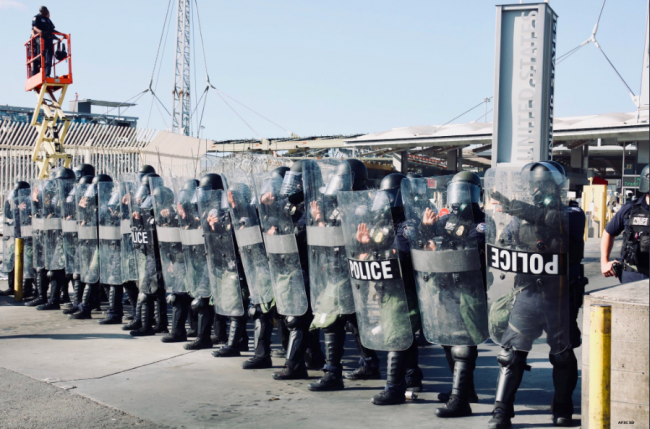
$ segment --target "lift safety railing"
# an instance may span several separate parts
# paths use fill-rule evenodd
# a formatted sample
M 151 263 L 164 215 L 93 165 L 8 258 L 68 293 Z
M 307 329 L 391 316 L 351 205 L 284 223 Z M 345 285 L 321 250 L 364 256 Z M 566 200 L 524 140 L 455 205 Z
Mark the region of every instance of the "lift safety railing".
M 71 40 L 70 34 L 66 34 L 58 32 L 52 32 L 53 38 L 52 42 L 53 46 L 52 56 L 51 77 L 46 76 L 45 58 L 43 53 L 46 40 L 41 33 L 36 34 L 27 41 L 24 45 L 26 48 L 26 68 L 27 80 L 25 86 L 25 91 L 38 90 L 45 82 L 54 90 L 61 89 L 56 85 L 67 85 L 72 83 Z M 59 70 L 60 74 L 56 72 L 59 64 Z

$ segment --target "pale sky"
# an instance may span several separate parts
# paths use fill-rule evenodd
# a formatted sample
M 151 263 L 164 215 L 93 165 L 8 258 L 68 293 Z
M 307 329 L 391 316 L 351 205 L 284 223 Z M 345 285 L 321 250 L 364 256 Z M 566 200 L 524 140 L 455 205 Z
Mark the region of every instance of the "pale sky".
M 443 124 L 493 94 L 494 76 L 495 2 L 483 1 L 274 0 L 198 0 L 209 73 L 213 85 L 300 136 L 370 133 L 411 125 Z M 29 37 L 32 17 L 42 3 L 48 6 L 57 30 L 72 34 L 74 83 L 66 100 L 78 97 L 121 102 L 131 98 L 149 85 L 168 0 L 57 0 L 0 0 L 0 59 L 0 104 L 33 107 L 35 96 L 25 92 L 24 43 Z M 555 116 L 585 115 L 636 110 L 627 91 L 592 43 L 583 48 L 556 68 Z M 607 0 L 597 38 L 603 48 L 635 93 L 639 93 L 647 11 L 647 0 Z M 589 38 L 602 4 L 600 0 L 552 0 L 550 4 L 559 16 L 557 42 L 560 56 Z M 258 137 L 211 91 L 205 112 L 203 137 L 216 140 Z M 175 12 L 155 92 L 171 111 Z M 139 127 L 166 129 L 170 122 L 153 107 L 150 119 L 151 95 L 145 95 L 125 114 L 139 117 Z M 230 103 L 262 137 L 282 137 L 288 134 L 234 103 Z M 195 101 L 205 84 L 205 74 L 198 31 L 192 41 L 197 60 L 192 65 L 192 77 L 196 76 Z M 470 122 L 484 114 L 481 107 L 456 122 Z

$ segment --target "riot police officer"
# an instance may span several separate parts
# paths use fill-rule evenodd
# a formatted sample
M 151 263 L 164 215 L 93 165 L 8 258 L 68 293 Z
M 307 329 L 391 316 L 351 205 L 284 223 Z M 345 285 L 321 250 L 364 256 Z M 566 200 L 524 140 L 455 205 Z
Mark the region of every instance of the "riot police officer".
M 38 290 L 34 287 L 35 271 L 33 265 L 33 244 L 31 220 L 31 206 L 30 202 L 31 196 L 31 191 L 29 183 L 22 181 L 17 181 L 14 187 L 14 192 L 13 197 L 10 202 L 10 206 L 17 229 L 15 231 L 19 232 L 18 237 L 23 237 L 24 255 L 23 268 L 24 294 L 28 295 L 32 295 L 34 299 L 25 302 L 25 306 L 32 306 L 33 301 L 38 299 Z
M 578 379 L 577 362 L 573 348 L 580 345 L 580 335 L 575 318 L 582 301 L 585 282 L 581 267 L 584 245 L 582 236 L 584 231 L 585 215 L 580 209 L 566 205 L 567 183 L 563 167 L 555 162 L 548 161 L 527 164 L 519 174 L 492 168 L 486 174 L 486 188 L 490 189 L 496 212 L 489 212 L 497 230 L 502 230 L 499 236 L 489 227 L 487 240 L 488 292 L 490 303 L 489 325 L 492 339 L 503 347 L 497 359 L 501 368 L 498 382 L 493 415 L 487 427 L 499 429 L 509 428 L 514 414 L 514 399 L 525 370 L 529 370 L 526 359 L 534 341 L 546 331 L 546 341 L 550 347 L 549 359 L 553 367 L 553 380 L 555 391 L 552 405 L 553 423 L 557 426 L 571 426 L 573 409 L 572 394 Z
M 3 249 L 3 258 L 0 267 L 0 271 L 4 272 L 8 277 L 8 289 L 0 292 L 0 296 L 7 296 L 14 295 L 14 250 L 15 236 L 20 237 L 20 227 L 14 218 L 12 207 L 12 202 L 16 193 L 13 188 L 6 192 L 3 210 L 3 235 L 2 239 Z
M 620 273 L 620 281 L 624 283 L 647 279 L 649 275 L 649 245 L 650 237 L 649 214 L 650 210 L 649 183 L 649 167 L 647 164 L 641 172 L 639 191 L 641 197 L 624 205 L 615 215 L 606 227 L 601 240 L 601 271 L 605 277 L 617 275 L 615 268 L 617 261 L 610 261 L 610 256 L 614 241 L 614 237 L 624 233 L 624 240 L 621 250 L 622 269 Z

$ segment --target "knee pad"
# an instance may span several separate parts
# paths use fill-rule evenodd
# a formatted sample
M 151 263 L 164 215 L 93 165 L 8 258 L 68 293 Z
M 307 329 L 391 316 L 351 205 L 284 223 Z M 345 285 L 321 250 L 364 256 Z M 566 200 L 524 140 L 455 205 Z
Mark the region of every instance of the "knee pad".
M 72 279 L 76 281 L 80 280 L 80 274 L 73 274 L 72 277 Z
M 572 363 L 577 362 L 575 355 L 574 350 L 569 348 L 560 353 L 556 354 L 549 354 L 549 360 L 551 364 L 555 367 L 562 368 L 570 366 Z
M 196 312 L 197 311 L 201 308 L 201 300 L 200 298 L 196 298 L 192 300 L 191 305 L 191 309 Z
M 54 271 L 48 270 L 50 271 L 47 271 L 46 275 L 48 279 L 52 280 L 55 276 L 55 275 Z
M 167 296 L 167 303 L 171 305 L 173 305 L 177 298 L 176 294 L 172 293 Z
M 503 367 L 509 368 L 521 365 L 525 367 L 526 365 L 526 359 L 528 352 L 519 351 L 511 349 L 502 349 L 497 358 L 499 365 Z
M 290 329 L 294 328 L 298 328 L 300 325 L 300 319 L 297 317 L 292 316 L 288 316 L 284 319 L 286 327 Z
M 248 308 L 248 316 L 252 319 L 258 319 L 262 314 L 261 307 L 258 305 L 253 305 Z
M 463 362 L 474 362 L 478 356 L 478 352 L 477 347 L 465 346 L 452 346 L 450 352 L 454 359 Z
M 147 300 L 147 295 L 143 293 L 139 293 L 137 298 L 138 302 L 143 302 Z

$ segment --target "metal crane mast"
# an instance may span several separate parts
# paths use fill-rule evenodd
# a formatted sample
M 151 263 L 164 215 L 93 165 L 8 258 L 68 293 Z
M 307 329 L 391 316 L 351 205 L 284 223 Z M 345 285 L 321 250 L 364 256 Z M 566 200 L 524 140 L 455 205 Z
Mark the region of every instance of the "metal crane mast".
M 190 136 L 190 21 L 191 17 L 190 0 L 177 0 L 177 21 L 176 40 L 175 63 L 175 74 L 173 96 L 172 125 L 172 132 Z

